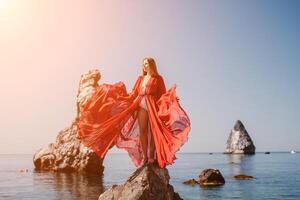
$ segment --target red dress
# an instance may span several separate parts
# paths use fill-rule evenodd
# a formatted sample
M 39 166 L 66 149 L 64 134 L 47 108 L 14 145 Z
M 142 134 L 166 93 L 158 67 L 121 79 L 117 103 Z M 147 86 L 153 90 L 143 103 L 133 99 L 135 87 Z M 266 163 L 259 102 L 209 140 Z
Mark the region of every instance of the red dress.
M 102 84 L 97 87 L 95 92 L 87 102 L 83 108 L 80 116 L 77 121 L 77 125 L 81 142 L 86 146 L 92 149 L 102 158 L 113 145 L 126 150 L 136 166 L 140 166 L 144 158 L 139 136 L 139 127 L 137 117 L 137 110 L 144 94 L 142 93 L 141 86 L 144 76 L 140 75 L 135 83 L 131 93 L 127 94 L 124 82 L 119 82 L 115 84 Z M 176 158 L 175 154 L 186 141 L 191 128 L 190 120 L 184 109 L 180 106 L 178 97 L 176 95 L 176 83 L 167 91 L 162 76 L 158 75 L 154 75 L 147 81 L 145 98 L 148 110 L 149 122 L 155 145 L 155 154 L 158 164 L 162 168 L 169 164 L 173 164 Z

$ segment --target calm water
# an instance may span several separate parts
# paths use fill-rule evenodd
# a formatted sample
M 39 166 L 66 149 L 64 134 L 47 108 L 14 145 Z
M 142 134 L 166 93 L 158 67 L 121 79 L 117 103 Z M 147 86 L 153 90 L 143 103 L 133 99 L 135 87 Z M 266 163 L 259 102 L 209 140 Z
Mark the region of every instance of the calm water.
M 285 153 L 273 153 L 269 154 L 257 153 L 256 155 L 250 156 L 215 154 L 211 155 L 207 154 L 177 154 L 178 158 L 173 166 L 167 166 L 171 177 L 171 183 L 183 199 L 277 199 L 300 199 L 300 153 L 293 154 Z M 32 155 L 0 155 L 0 199 L 36 199 L 40 200 L 59 199 L 97 199 L 101 193 L 113 184 L 124 182 L 127 178 L 135 169 L 129 158 L 126 154 L 110 154 L 106 156 L 104 177 L 84 176 L 72 174 L 50 173 L 38 173 L 33 170 Z M 224 176 L 226 182 L 224 186 L 207 189 L 196 186 L 192 186 L 181 184 L 185 180 L 198 177 L 201 171 L 206 168 L 218 168 Z M 232 176 L 241 173 L 254 176 L 257 179 L 241 181 L 232 179 Z M 30 172 L 17 172 L 21 168 L 27 168 Z

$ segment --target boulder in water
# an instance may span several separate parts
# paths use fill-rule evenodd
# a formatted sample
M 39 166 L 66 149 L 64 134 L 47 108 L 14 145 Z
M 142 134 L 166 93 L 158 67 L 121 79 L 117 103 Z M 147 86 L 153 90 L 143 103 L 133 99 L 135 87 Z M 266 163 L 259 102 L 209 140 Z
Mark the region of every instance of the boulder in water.
M 225 184 L 225 180 L 221 173 L 218 169 L 206 169 L 202 171 L 202 172 L 199 176 L 199 182 L 201 186 L 209 187 L 210 186 L 219 186 Z

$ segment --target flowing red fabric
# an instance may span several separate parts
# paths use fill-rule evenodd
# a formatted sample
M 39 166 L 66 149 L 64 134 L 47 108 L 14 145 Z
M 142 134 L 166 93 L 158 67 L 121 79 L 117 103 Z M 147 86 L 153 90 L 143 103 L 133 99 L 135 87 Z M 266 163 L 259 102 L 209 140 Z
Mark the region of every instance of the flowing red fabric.
M 95 92 L 86 103 L 82 110 L 81 114 L 76 123 L 78 128 L 80 141 L 86 146 L 92 149 L 103 159 L 109 149 L 115 145 L 119 148 L 125 149 L 128 153 L 134 163 L 137 167 L 141 165 L 143 159 L 143 154 L 139 136 L 140 132 L 137 117 L 137 112 L 140 102 L 144 95 L 148 109 L 149 121 L 148 138 L 151 139 L 151 133 L 155 144 L 155 156 L 160 167 L 163 168 L 167 165 L 172 164 L 176 158 L 175 154 L 186 141 L 191 128 L 190 119 L 179 103 L 179 99 L 176 95 L 176 83 L 167 91 L 162 76 L 158 75 L 153 75 L 149 80 L 146 86 L 145 94 L 142 93 L 141 86 L 144 76 L 139 76 L 132 90 L 128 95 L 126 88 L 123 82 L 119 82 L 114 84 L 102 84 L 97 87 Z M 148 154 L 150 146 L 148 141 Z

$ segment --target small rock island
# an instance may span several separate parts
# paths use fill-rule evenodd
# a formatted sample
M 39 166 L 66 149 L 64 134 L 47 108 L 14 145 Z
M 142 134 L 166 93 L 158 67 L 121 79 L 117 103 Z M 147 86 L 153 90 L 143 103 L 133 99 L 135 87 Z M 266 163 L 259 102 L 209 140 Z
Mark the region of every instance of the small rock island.
M 235 124 L 233 129 L 232 129 L 226 144 L 225 154 L 255 154 L 255 150 L 256 148 L 250 136 L 245 128 L 243 124 L 240 120 L 237 120 L 237 121 Z

